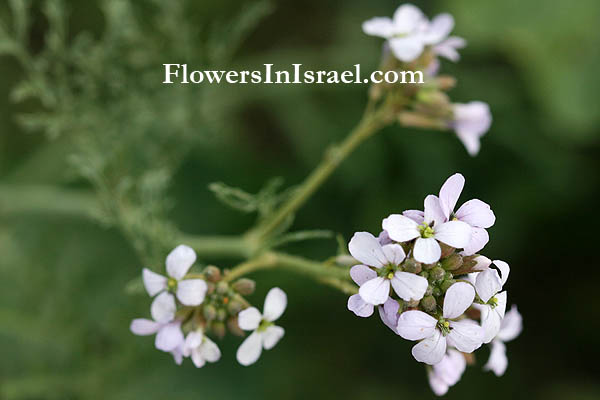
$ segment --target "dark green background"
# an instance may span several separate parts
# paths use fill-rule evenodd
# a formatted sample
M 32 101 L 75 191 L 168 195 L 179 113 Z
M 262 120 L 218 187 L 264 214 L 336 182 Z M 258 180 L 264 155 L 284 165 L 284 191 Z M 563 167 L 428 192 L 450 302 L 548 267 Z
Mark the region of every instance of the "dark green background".
M 495 122 L 483 140 L 480 156 L 471 159 L 453 134 L 389 127 L 356 151 L 297 216 L 294 229 L 328 228 L 348 237 L 357 230 L 379 231 L 381 219 L 392 212 L 421 207 L 423 196 L 437 191 L 446 177 L 459 170 L 468 180 L 462 201 L 476 196 L 491 204 L 497 219 L 484 255 L 508 261 L 513 269 L 508 283 L 509 303 L 517 303 L 525 321 L 522 336 L 508 344 L 509 369 L 502 379 L 479 370 L 487 358 L 487 349 L 477 352 L 477 363 L 447 395 L 455 399 L 596 399 L 600 397 L 600 336 L 598 250 L 600 60 L 599 1 L 501 1 L 451 0 L 417 2 L 430 16 L 447 10 L 457 19 L 454 33 L 469 40 L 459 64 L 443 63 L 444 70 L 458 77 L 458 87 L 450 92 L 453 101 L 483 100 L 490 104 Z M 276 284 L 288 292 L 289 306 L 279 323 L 286 328 L 286 337 L 249 369 L 235 363 L 236 338 L 228 337 L 219 344 L 224 355 L 219 363 L 197 370 L 188 362 L 178 368 L 168 355 L 154 350 L 152 338 L 137 338 L 127 330 L 132 317 L 148 316 L 149 298 L 124 294 L 124 286 L 141 272 L 142 262 L 119 231 L 68 213 L 27 212 L 13 206 L 0 209 L 0 398 L 5 399 L 272 399 L 316 399 L 431 398 L 423 367 L 410 357 L 411 344 L 393 335 L 377 318 L 359 319 L 346 309 L 346 296 L 303 277 L 280 272 L 256 273 L 257 292 L 251 299 L 260 305 L 268 289 Z M 249 227 L 253 219 L 225 208 L 207 190 L 208 183 L 219 180 L 256 192 L 270 176 L 283 176 L 287 184 L 297 183 L 310 171 L 329 142 L 341 140 L 359 119 L 366 100 L 366 85 L 220 85 L 201 98 L 190 96 L 187 101 L 208 103 L 220 110 L 211 124 L 211 135 L 192 148 L 179 165 L 168 194 L 176 201 L 169 215 L 185 233 L 238 234 Z M 381 41 L 361 33 L 360 23 L 371 16 L 391 15 L 399 3 L 394 1 L 276 1 L 274 11 L 256 27 L 224 69 L 249 69 L 267 62 L 285 66 L 296 63 L 339 72 L 359 62 L 365 71 L 377 68 Z M 24 132 L 14 116 L 37 107 L 35 103 L 10 103 L 9 92 L 24 74 L 13 58 L 3 56 L 0 60 L 0 184 L 40 183 L 88 189 L 86 182 L 74 177 L 65 163 L 70 148 L 68 139 L 49 140 L 44 134 Z M 241 8 L 237 1 L 193 1 L 188 18 L 197 24 L 227 19 Z M 102 12 L 92 2 L 72 2 L 72 31 L 90 30 L 98 36 L 104 28 Z M 289 250 L 316 258 L 325 258 L 336 250 L 333 240 L 295 246 Z M 44 22 L 37 23 L 30 33 L 32 52 L 43 47 Z M 182 89 L 160 85 L 162 71 L 159 63 L 150 74 L 156 78 L 153 94 Z M 151 115 L 167 134 L 170 127 L 158 106 Z M 2 0 L 0 14 L 7 22 L 8 9 Z M 166 53 L 163 63 L 174 63 Z M 201 123 L 190 128 L 205 131 Z M 129 150 L 145 152 L 143 145 Z M 227 259 L 218 265 L 229 268 Z

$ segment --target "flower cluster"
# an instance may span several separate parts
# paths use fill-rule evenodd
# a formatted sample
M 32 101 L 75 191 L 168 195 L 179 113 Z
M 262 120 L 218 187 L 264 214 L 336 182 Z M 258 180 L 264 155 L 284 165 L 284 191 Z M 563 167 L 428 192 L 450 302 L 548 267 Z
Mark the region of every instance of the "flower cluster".
M 348 299 L 348 309 L 361 317 L 371 316 L 377 306 L 383 323 L 402 338 L 418 342 L 412 349 L 412 354 L 417 361 L 427 364 L 429 382 L 434 392 L 440 396 L 459 380 L 471 357 L 466 356 L 487 343 L 491 344 L 491 355 L 484 369 L 491 370 L 499 376 L 503 374 L 507 366 L 504 342 L 514 339 L 522 329 L 521 317 L 515 307 L 505 315 L 508 294 L 503 288 L 507 281 L 510 269 L 508 264 L 500 260 L 492 261 L 479 253 L 489 240 L 487 231 L 495 222 L 495 216 L 489 205 L 477 199 L 467 201 L 454 211 L 465 182 L 463 175 L 455 174 L 446 180 L 438 195 L 430 195 L 425 198 L 423 211 L 411 210 L 385 218 L 382 223 L 383 232 L 377 238 L 366 232 L 357 232 L 349 243 L 349 252 L 360 264 L 353 266 L 350 271 L 351 277 L 359 287 L 358 293 Z
M 237 357 L 240 364 L 247 366 L 257 361 L 263 348 L 270 349 L 284 336 L 284 329 L 272 323 L 283 314 L 287 304 L 286 294 L 280 288 L 273 288 L 268 292 L 262 315 L 255 307 L 251 307 L 243 296 L 251 294 L 254 290 L 254 282 L 243 277 L 230 285 L 223 277 L 220 270 L 213 266 L 208 266 L 199 274 L 188 273 L 196 261 L 196 255 L 193 249 L 184 245 L 179 245 L 166 258 L 166 277 L 144 268 L 142 275 L 145 288 L 148 294 L 154 298 L 150 308 L 151 319 L 134 319 L 129 329 L 136 335 L 155 335 L 155 348 L 172 354 L 177 364 L 181 364 L 184 357 L 190 357 L 194 365 L 199 368 L 207 362 L 217 362 L 222 355 L 216 343 L 208 337 L 209 333 L 219 338 L 223 337 L 227 330 L 238 336 L 245 336 L 244 331 L 253 331 L 238 348 Z
M 454 78 L 439 75 L 441 57 L 457 62 L 460 57 L 458 50 L 466 46 L 466 40 L 456 36 L 449 36 L 454 27 L 454 18 L 446 13 L 438 15 L 430 21 L 419 8 L 411 4 L 404 4 L 397 9 L 392 18 L 384 17 L 375 17 L 364 22 L 362 28 L 365 34 L 385 38 L 383 70 L 420 70 L 427 75 L 425 87 L 418 90 L 406 87 L 401 95 L 412 98 L 413 109 L 398 116 L 399 120 L 403 125 L 429 128 L 454 130 L 470 155 L 476 155 L 480 147 L 480 138 L 489 130 L 491 123 L 491 114 L 487 104 L 479 101 L 467 103 L 451 103 L 444 92 L 453 86 Z M 397 89 L 384 83 L 375 87 L 372 93 L 372 97 L 379 98 L 386 92 Z

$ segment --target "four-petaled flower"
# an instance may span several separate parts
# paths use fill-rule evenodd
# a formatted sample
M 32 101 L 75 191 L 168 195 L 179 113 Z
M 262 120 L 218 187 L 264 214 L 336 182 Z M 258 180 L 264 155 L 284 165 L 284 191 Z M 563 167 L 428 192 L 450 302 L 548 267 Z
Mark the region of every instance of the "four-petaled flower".
M 382 226 L 388 233 L 391 239 L 398 242 L 405 242 L 416 239 L 412 253 L 415 260 L 427 264 L 437 263 L 441 256 L 441 248 L 438 241 L 446 244 L 455 248 L 463 248 L 468 245 L 471 239 L 471 228 L 467 223 L 460 221 L 446 221 L 437 197 L 429 194 L 424 201 L 424 212 L 422 224 L 412 218 L 418 218 L 417 212 L 409 217 L 404 215 L 393 214 L 383 220 Z
M 217 345 L 211 340 L 200 330 L 189 332 L 182 347 L 182 355 L 185 357 L 191 357 L 192 361 L 197 368 L 201 368 L 207 362 L 215 362 L 219 360 L 221 356 L 221 353 Z
M 156 334 L 155 341 L 155 347 L 161 351 L 170 352 L 176 351 L 176 349 L 184 342 L 184 336 L 181 330 L 181 321 L 176 320 L 165 323 L 158 322 L 153 320 L 139 318 L 132 321 L 130 325 L 130 331 L 136 335 L 144 336 Z
M 464 186 L 465 180 L 461 173 L 456 173 L 447 179 L 440 189 L 439 198 L 440 206 L 446 221 L 451 221 L 456 220 L 464 222 L 471 226 L 471 238 L 469 244 L 464 249 L 464 255 L 470 255 L 475 254 L 485 246 L 489 240 L 489 236 L 486 229 L 492 226 L 495 222 L 495 216 L 489 205 L 482 201 L 477 199 L 473 199 L 466 202 L 454 213 L 454 209 L 456 205 Z
M 509 312 L 507 312 L 502 322 L 501 327 L 498 333 L 491 343 L 491 349 L 489 358 L 487 363 L 485 364 L 484 369 L 493 371 L 498 376 L 502 376 L 506 370 L 508 364 L 508 360 L 506 354 L 506 347 L 504 343 L 514 339 L 522 332 L 522 317 L 518 311 L 517 307 L 513 306 Z
M 507 300 L 507 291 L 499 292 L 507 281 L 510 270 L 509 265 L 505 262 L 498 260 L 494 260 L 493 263 L 501 272 L 501 277 L 496 269 L 488 268 L 476 274 L 475 279 L 475 287 L 478 295 L 483 304 L 477 305 L 481 312 L 481 324 L 485 331 L 484 343 L 489 343 L 499 332 L 505 312 Z
M 412 354 L 417 361 L 432 365 L 439 363 L 446 353 L 447 346 L 451 346 L 462 352 L 470 353 L 480 347 L 483 341 L 484 330 L 476 323 L 467 319 L 457 320 L 472 304 L 475 297 L 475 291 L 470 283 L 458 282 L 449 287 L 445 295 L 442 315 L 439 320 L 424 312 L 416 310 L 405 311 L 399 317 L 397 329 L 399 335 L 408 340 L 422 340 L 412 348 Z
M 348 303 L 348 308 L 360 316 L 368 316 L 372 314 L 374 305 L 379 305 L 384 303 L 388 300 L 391 286 L 399 297 L 407 301 L 421 299 L 427 289 L 428 283 L 425 278 L 415 274 L 402 271 L 400 265 L 405 258 L 405 254 L 402 246 L 395 244 L 389 244 L 381 246 L 377 238 L 367 232 L 356 232 L 349 244 L 349 250 L 352 256 L 365 265 L 356 265 L 351 270 L 351 278 L 360 286 L 359 294 L 351 297 Z M 376 271 L 368 267 L 374 267 Z
M 163 276 L 152 271 L 146 268 L 143 269 L 143 280 L 145 288 L 150 296 L 154 296 L 158 294 L 151 305 L 151 313 L 154 320 L 158 322 L 165 323 L 170 321 L 175 317 L 176 305 L 174 293 L 181 304 L 188 306 L 196 306 L 201 304 L 204 300 L 207 289 L 207 285 L 205 281 L 201 279 L 183 279 L 188 271 L 194 263 L 196 259 L 196 253 L 190 247 L 183 245 L 179 245 L 166 257 L 166 269 L 168 277 Z
M 248 331 L 253 331 L 244 341 L 238 349 L 236 356 L 239 363 L 245 366 L 250 365 L 257 361 L 261 354 L 263 349 L 268 350 L 274 347 L 284 334 L 284 329 L 273 324 L 283 313 L 287 305 L 287 296 L 281 289 L 276 287 L 271 289 L 268 293 L 265 300 L 263 314 L 256 307 L 250 307 L 241 311 L 238 315 L 238 324 L 241 329 Z

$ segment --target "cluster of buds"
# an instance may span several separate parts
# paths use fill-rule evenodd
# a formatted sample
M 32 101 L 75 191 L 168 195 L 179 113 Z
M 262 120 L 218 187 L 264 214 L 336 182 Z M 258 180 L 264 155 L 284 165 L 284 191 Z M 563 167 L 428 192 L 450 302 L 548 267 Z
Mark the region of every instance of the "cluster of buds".
M 375 100 L 388 96 L 397 101 L 397 118 L 402 125 L 407 126 L 455 131 L 457 136 L 463 143 L 469 154 L 476 155 L 480 147 L 480 138 L 488 131 L 491 124 L 491 114 L 487 104 L 479 101 L 467 103 L 452 103 L 446 92 L 454 86 L 456 80 L 451 76 L 439 74 L 441 57 L 457 62 L 460 57 L 458 50 L 466 46 L 466 41 L 461 37 L 449 36 L 454 26 L 454 18 L 448 13 L 441 14 L 430 20 L 414 5 L 404 4 L 395 11 L 393 18 L 383 17 L 375 17 L 363 23 L 363 32 L 369 35 L 385 38 L 381 71 L 420 71 L 425 75 L 424 84 L 399 85 L 382 82 L 371 86 L 370 97 Z
M 284 312 L 287 302 L 286 295 L 280 288 L 273 288 L 267 295 L 264 314 L 260 314 L 256 308 L 250 306 L 244 297 L 253 293 L 255 288 L 255 282 L 245 277 L 230 283 L 225 279 L 219 268 L 207 265 L 200 273 L 189 273 L 196 260 L 196 253 L 189 246 L 179 245 L 166 258 L 166 277 L 145 268 L 142 273 L 144 285 L 147 292 L 153 299 L 150 309 L 151 319 L 133 319 L 130 328 L 135 335 L 155 335 L 155 347 L 162 351 L 171 353 L 177 364 L 181 364 L 184 357 L 190 357 L 196 367 L 201 367 L 207 362 L 215 362 L 220 359 L 221 353 L 217 345 L 208 335 L 222 339 L 227 331 L 238 336 L 245 336 L 244 330 L 254 331 L 239 348 L 237 356 L 239 362 L 244 365 L 249 365 L 257 360 L 263 348 L 272 348 L 283 335 L 283 329 L 272 324 Z
M 411 351 L 415 359 L 428 365 L 429 381 L 434 392 L 440 396 L 460 379 L 468 361 L 473 361 L 472 353 L 484 344 L 491 343 L 492 349 L 490 359 L 484 368 L 502 376 L 507 366 L 504 342 L 514 339 L 521 331 L 521 318 L 516 308 L 505 314 L 508 294 L 503 289 L 510 271 L 508 264 L 499 260 L 493 261 L 478 253 L 487 244 L 489 237 L 486 229 L 495 224 L 495 217 L 489 205 L 478 199 L 470 200 L 454 211 L 465 182 L 463 175 L 455 174 L 444 183 L 438 196 L 428 195 L 424 202 L 424 211 L 410 210 L 384 218 L 382 225 L 383 230 L 377 238 L 366 232 L 357 232 L 349 243 L 349 252 L 360 263 L 349 270 L 352 278 L 360 287 L 358 293 L 348 299 L 348 309 L 361 317 L 370 317 L 377 306 L 383 323 L 402 338 L 418 342 Z

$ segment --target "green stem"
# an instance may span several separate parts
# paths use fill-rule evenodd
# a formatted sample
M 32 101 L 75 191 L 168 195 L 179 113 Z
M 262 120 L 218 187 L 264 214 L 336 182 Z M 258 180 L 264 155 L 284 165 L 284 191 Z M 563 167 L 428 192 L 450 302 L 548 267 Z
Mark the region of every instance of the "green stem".
M 285 222 L 288 217 L 299 209 L 350 154 L 364 141 L 390 122 L 389 117 L 389 108 L 384 105 L 377 111 L 365 113 L 358 125 L 353 129 L 343 142 L 338 145 L 331 146 L 326 152 L 321 162 L 296 190 L 291 198 L 286 202 L 270 217 L 247 234 L 248 237 L 254 238 L 254 241 L 260 243 L 281 225 Z
M 239 236 L 208 236 L 188 235 L 184 235 L 178 236 L 174 245 L 185 244 L 193 248 L 197 253 L 203 257 L 226 258 L 248 258 L 251 254 L 251 248 L 243 237 Z

